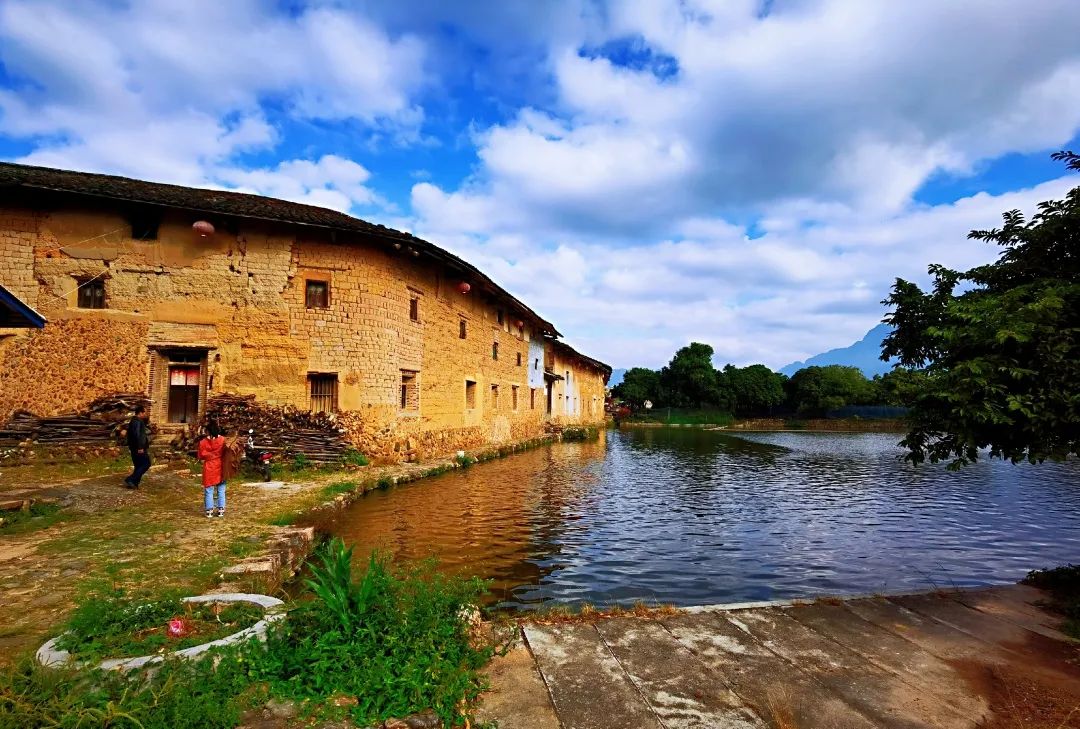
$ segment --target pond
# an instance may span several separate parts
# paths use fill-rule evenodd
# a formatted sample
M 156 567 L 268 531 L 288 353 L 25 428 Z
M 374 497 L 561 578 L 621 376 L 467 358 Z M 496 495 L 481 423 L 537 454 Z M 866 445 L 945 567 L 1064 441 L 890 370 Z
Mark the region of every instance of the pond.
M 957 473 L 930 464 L 917 467 L 898 461 L 897 434 L 777 433 L 728 433 L 687 429 L 634 429 L 608 432 L 599 442 L 555 445 L 402 486 L 369 493 L 322 527 L 356 545 L 358 561 L 376 547 L 406 559 L 437 556 L 443 569 L 492 579 L 493 601 L 501 608 L 528 609 L 549 602 L 627 605 L 635 601 L 683 606 L 822 595 L 1016 582 L 1030 569 L 1080 561 L 1080 463 L 1020 465 L 984 460 Z

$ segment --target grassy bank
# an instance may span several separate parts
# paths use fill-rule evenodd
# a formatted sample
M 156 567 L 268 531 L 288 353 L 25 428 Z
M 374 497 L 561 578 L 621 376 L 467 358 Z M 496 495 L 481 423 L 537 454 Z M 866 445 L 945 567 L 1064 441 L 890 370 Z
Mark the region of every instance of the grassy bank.
M 1062 632 L 1080 641 L 1080 565 L 1068 565 L 1055 568 L 1031 571 L 1021 583 L 1045 590 L 1049 593 L 1049 599 L 1043 606 L 1049 610 L 1062 616 Z
M 231 727 L 240 722 L 244 714 L 271 699 L 291 704 L 301 717 L 320 721 L 349 716 L 359 727 L 431 709 L 448 726 L 463 726 L 483 685 L 481 670 L 500 647 L 492 639 L 483 639 L 470 622 L 470 608 L 485 591 L 482 582 L 442 576 L 431 563 L 402 567 L 374 555 L 359 580 L 352 578 L 352 552 L 337 541 L 325 545 L 314 562 L 306 592 L 291 604 L 288 619 L 272 630 L 265 645 L 255 643 L 216 652 L 215 659 L 189 663 L 168 660 L 158 673 L 119 674 L 42 669 L 27 660 L 0 673 L 0 727 L 46 726 L 175 727 Z M 111 606 L 122 615 L 144 616 L 144 605 L 162 606 L 164 601 L 146 596 L 112 600 Z M 74 631 L 86 628 L 85 616 L 97 609 L 85 601 L 66 626 Z M 141 619 L 126 626 L 128 635 L 137 634 Z M 122 642 L 124 629 L 112 637 Z M 117 620 L 102 620 L 115 627 Z
M 735 422 L 734 418 L 730 412 L 718 410 L 704 409 L 662 408 L 657 408 L 650 410 L 637 412 L 622 421 L 631 424 L 636 423 L 670 425 L 710 425 L 727 426 Z

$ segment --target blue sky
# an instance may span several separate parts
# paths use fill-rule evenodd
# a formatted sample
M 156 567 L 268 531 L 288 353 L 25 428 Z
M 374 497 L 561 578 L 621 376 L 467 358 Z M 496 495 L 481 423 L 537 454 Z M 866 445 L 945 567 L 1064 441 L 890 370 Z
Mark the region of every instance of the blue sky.
M 1072 0 L 909 0 L 691 0 L 520 2 L 289 2 L 170 0 L 0 1 L 0 158 L 198 186 L 240 189 L 331 207 L 423 236 L 469 259 L 557 324 L 571 343 L 618 367 L 662 364 L 676 348 L 692 340 L 713 344 L 719 362 L 782 364 L 856 341 L 881 319 L 881 301 L 896 276 L 922 281 L 929 262 L 965 267 L 993 259 L 994 249 L 964 237 L 969 228 L 995 226 L 1002 211 L 1057 197 L 1079 182 L 1048 158 L 1052 150 L 1080 146 L 1080 5 Z

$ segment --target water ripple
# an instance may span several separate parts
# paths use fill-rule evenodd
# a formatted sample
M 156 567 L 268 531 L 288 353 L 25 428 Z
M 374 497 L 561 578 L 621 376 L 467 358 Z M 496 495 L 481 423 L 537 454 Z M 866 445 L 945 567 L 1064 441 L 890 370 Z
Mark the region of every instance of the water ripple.
M 687 430 L 610 431 L 599 443 L 557 445 L 412 484 L 368 494 L 325 527 L 365 551 L 380 547 L 408 560 L 436 555 L 445 569 L 492 579 L 494 600 L 503 607 L 525 609 L 547 602 L 629 603 L 638 600 L 681 605 L 1016 581 L 1032 568 L 1080 561 L 1080 463 L 1019 465 L 987 460 L 953 473 L 940 466 L 911 467 L 897 459 L 896 435 L 795 433 L 729 434 Z

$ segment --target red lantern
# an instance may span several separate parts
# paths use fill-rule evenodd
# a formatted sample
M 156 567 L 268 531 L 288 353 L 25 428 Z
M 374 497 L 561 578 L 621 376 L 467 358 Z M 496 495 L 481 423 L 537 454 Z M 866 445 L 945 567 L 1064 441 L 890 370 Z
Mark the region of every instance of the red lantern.
M 523 329 L 524 324 L 523 320 L 519 319 L 515 322 L 517 328 L 521 329 L 522 327 Z
M 458 284 L 457 289 L 461 294 L 468 294 L 471 290 L 471 285 L 467 282 L 463 281 Z
M 213 235 L 215 231 L 213 224 L 204 220 L 200 220 L 193 223 L 192 227 L 193 231 L 201 237 L 207 237 Z

